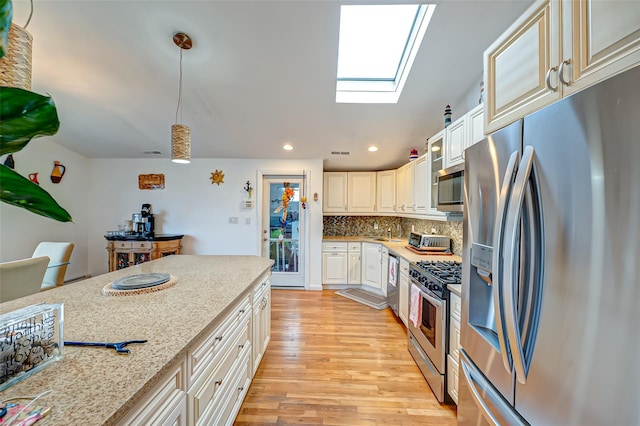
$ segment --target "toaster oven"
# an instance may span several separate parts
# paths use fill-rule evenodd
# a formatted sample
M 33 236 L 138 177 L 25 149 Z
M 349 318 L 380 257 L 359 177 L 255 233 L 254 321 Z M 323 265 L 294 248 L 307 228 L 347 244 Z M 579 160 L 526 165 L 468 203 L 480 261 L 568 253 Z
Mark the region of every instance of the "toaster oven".
M 450 250 L 450 237 L 443 235 L 425 234 L 421 234 L 414 232 L 410 232 L 408 239 L 408 245 L 418 250 L 425 251 L 443 251 Z

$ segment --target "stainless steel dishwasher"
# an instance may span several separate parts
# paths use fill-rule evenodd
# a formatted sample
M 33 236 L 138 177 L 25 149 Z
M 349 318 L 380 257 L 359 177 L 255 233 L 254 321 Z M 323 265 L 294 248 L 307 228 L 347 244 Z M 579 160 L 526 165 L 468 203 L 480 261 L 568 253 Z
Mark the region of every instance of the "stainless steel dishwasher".
M 386 283 L 387 287 L 387 301 L 397 318 L 399 314 L 398 310 L 399 304 L 398 279 L 399 267 L 399 261 L 398 257 L 392 254 L 389 254 L 388 259 L 388 270 Z

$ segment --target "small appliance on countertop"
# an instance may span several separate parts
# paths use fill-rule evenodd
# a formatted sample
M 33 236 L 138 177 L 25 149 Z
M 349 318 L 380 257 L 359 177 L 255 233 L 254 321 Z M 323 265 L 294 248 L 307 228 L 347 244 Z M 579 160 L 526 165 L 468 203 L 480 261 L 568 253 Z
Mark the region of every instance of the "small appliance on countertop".
M 132 214 L 132 220 L 134 223 L 134 233 L 139 236 L 149 237 L 153 237 L 155 232 L 155 221 L 154 216 L 151 211 L 151 204 L 143 204 L 140 213 L 136 213 Z
M 408 247 L 413 251 L 421 253 L 434 252 L 450 252 L 451 240 L 450 236 L 430 234 L 421 234 L 414 232 L 410 232 L 408 239 Z

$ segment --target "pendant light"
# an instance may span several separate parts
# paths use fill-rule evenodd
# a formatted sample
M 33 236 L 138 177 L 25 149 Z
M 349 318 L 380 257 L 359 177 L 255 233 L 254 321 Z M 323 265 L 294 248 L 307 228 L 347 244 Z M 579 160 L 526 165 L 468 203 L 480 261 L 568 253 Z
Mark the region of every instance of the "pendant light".
M 5 56 L 0 59 L 0 86 L 20 88 L 31 91 L 32 60 L 32 36 L 26 29 L 30 21 L 33 14 L 33 0 L 30 1 L 31 8 L 29 16 L 24 28 L 23 28 L 11 22 L 8 38 L 8 48 Z
M 183 124 L 178 124 L 178 114 L 180 111 L 180 117 L 182 122 L 182 58 L 183 50 L 188 50 L 192 48 L 192 41 L 190 37 L 184 33 L 179 32 L 173 35 L 173 42 L 180 48 L 180 63 L 179 86 L 179 93 L 177 106 L 175 123 L 171 127 L 171 158 L 173 162 L 180 163 L 190 163 L 191 153 L 191 132 L 189 127 Z

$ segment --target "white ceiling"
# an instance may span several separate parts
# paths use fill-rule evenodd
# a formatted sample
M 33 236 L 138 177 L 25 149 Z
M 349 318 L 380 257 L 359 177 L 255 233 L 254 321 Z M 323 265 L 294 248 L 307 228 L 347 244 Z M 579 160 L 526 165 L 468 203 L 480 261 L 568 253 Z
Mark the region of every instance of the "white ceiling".
M 179 48 L 172 43 L 172 34 L 182 30 L 194 39 L 194 48 L 183 53 L 183 122 L 192 128 L 192 158 L 262 158 L 323 159 L 326 170 L 379 170 L 397 167 L 407 161 L 411 147 L 423 151 L 426 138 L 443 128 L 443 106 L 451 103 L 456 119 L 456 105 L 480 83 L 483 50 L 525 10 L 532 0 L 440 0 L 398 104 L 335 104 L 335 89 L 340 3 L 333 1 L 165 1 L 34 0 L 34 15 L 27 29 L 33 36 L 33 91 L 50 94 L 56 103 L 61 123 L 60 130 L 51 140 L 91 158 L 170 158 L 170 127 L 174 122 L 178 94 Z M 14 1 L 14 22 L 22 26 L 27 20 L 29 1 Z M 330 151 L 350 151 L 350 156 L 332 156 Z M 286 153 L 281 147 L 288 141 L 295 149 Z M 366 152 L 371 144 L 381 147 L 377 153 Z M 162 155 L 143 155 L 143 151 L 159 150 Z

